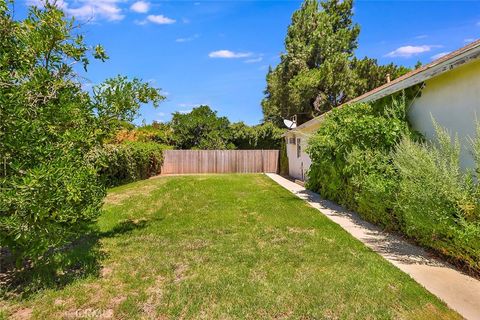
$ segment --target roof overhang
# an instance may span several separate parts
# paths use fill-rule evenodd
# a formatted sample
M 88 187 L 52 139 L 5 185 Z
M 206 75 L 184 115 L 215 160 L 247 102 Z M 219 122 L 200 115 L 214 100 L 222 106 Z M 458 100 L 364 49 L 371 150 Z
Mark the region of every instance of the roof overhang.
M 480 57 L 480 40 L 478 40 L 458 50 L 436 60 L 431 63 L 410 72 L 396 79 L 358 97 L 346 103 L 349 104 L 360 102 L 368 102 L 377 100 L 426 81 L 446 72 L 447 72 L 467 63 Z

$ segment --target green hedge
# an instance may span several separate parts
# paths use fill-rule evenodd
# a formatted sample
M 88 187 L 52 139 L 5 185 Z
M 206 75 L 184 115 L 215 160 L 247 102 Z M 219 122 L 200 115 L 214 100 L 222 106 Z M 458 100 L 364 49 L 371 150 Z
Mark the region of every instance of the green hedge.
M 101 179 L 107 187 L 111 187 L 147 178 L 159 174 L 163 161 L 163 150 L 169 147 L 153 142 L 127 142 L 122 144 L 109 144 L 97 149 L 89 155 L 90 160 L 98 170 Z
M 452 145 L 450 137 L 442 128 L 437 130 L 438 140 L 437 144 L 423 142 L 418 134 L 410 130 L 406 116 L 406 103 L 394 102 L 382 105 L 356 104 L 333 110 L 325 119 L 317 133 L 310 139 L 307 151 L 312 159 L 312 163 L 309 173 L 308 187 L 324 196 L 358 212 L 366 220 L 403 233 L 411 238 L 476 271 L 480 271 L 480 186 L 471 172 L 465 172 L 460 169 L 459 162 L 460 147 L 456 144 Z M 480 147 L 480 141 L 475 144 Z M 480 155 L 480 151 L 474 153 Z

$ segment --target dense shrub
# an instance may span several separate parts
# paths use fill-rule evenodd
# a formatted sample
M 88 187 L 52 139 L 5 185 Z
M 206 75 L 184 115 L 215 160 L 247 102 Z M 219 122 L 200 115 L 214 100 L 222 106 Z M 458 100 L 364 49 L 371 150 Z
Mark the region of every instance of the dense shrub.
M 167 148 L 166 146 L 152 142 L 128 142 L 121 144 L 108 144 L 98 148 L 88 155 L 91 162 L 98 170 L 101 179 L 107 187 L 114 186 L 150 177 L 159 174 L 163 161 L 163 150 Z
M 287 145 L 285 141 L 282 141 L 282 142 L 280 146 L 279 159 L 279 172 L 281 175 L 288 176 L 289 174 L 289 165 L 287 151 Z
M 480 271 L 480 186 L 473 172 L 461 170 L 459 162 L 460 148 L 458 140 L 453 140 L 445 130 L 437 127 L 437 140 L 433 142 L 424 142 L 416 133 L 411 131 L 408 125 L 404 100 L 400 103 L 395 101 L 388 106 L 360 104 L 347 106 L 336 110 L 326 115 L 318 132 L 310 139 L 307 151 L 312 159 L 312 165 L 309 172 L 308 186 L 325 197 L 338 202 L 356 211 L 367 220 L 401 232 L 420 243 L 464 264 L 473 270 Z M 473 152 L 477 161 L 477 175 L 480 167 L 480 138 L 473 142 Z M 480 137 L 480 127 L 476 135 Z
M 392 216 L 393 200 L 393 192 L 396 187 L 395 175 L 391 162 L 390 152 L 403 135 L 413 135 L 406 120 L 406 111 L 405 100 L 393 100 L 387 105 L 382 107 L 365 104 L 355 104 L 336 109 L 326 115 L 319 130 L 309 141 L 307 151 L 313 161 L 308 174 L 308 187 L 331 199 L 358 211 L 367 219 L 389 226 L 393 224 L 396 219 Z
M 480 270 L 480 197 L 478 180 L 473 178 L 472 172 L 462 170 L 459 165 L 460 151 L 460 145 L 456 138 L 452 144 L 450 135 L 443 129 L 437 127 L 438 143 L 418 143 L 405 138 L 397 147 L 393 157 L 394 163 L 399 175 L 399 182 L 395 210 L 399 218 L 401 231 L 421 243 L 457 260 L 465 262 L 471 268 Z M 479 141 L 475 145 L 476 154 L 480 154 Z M 479 163 L 477 157 L 477 168 Z
M 83 90 L 78 75 L 74 70 L 74 65 L 78 64 L 86 70 L 91 56 L 103 60 L 108 58 L 101 46 L 88 46 L 74 21 L 66 18 L 64 12 L 48 2 L 41 8 L 30 8 L 25 18 L 21 20 L 14 16 L 14 4 L 10 1 L 0 0 L 0 242 L 0 249 L 8 248 L 18 263 L 28 259 L 35 263 L 41 255 L 48 262 L 46 253 L 83 234 L 85 229 L 92 225 L 98 214 L 105 193 L 103 185 L 98 181 L 96 170 L 85 156 L 111 134 L 113 125 L 121 121 L 130 121 L 142 103 L 151 102 L 155 105 L 163 99 L 158 90 L 136 79 L 131 81 L 123 77 L 112 78 L 94 87 L 92 95 Z

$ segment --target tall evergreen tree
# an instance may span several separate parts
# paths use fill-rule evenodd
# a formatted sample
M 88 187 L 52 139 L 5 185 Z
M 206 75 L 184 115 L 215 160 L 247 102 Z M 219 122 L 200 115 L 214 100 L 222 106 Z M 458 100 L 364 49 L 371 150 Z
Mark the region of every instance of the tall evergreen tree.
M 386 80 L 386 74 L 389 73 L 393 76 L 399 73 L 394 65 L 383 67 L 378 66 L 376 60 L 356 60 L 353 54 L 358 44 L 357 40 L 360 30 L 359 26 L 353 22 L 353 0 L 327 0 L 323 2 L 316 0 L 305 0 L 300 9 L 293 14 L 291 23 L 288 29 L 285 41 L 285 52 L 281 57 L 281 61 L 274 69 L 270 69 L 267 75 L 267 85 L 262 105 L 265 120 L 273 121 L 279 124 L 281 119 L 297 115 L 300 123 L 310 119 L 346 102 L 354 97 L 379 85 L 380 79 Z M 376 76 L 371 81 L 371 74 Z

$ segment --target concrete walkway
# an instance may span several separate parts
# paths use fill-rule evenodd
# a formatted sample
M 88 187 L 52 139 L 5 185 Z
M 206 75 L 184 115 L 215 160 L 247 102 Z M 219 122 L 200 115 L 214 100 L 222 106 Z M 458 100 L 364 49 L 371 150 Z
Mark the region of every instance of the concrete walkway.
M 332 202 L 322 199 L 318 194 L 314 193 L 295 183 L 276 174 L 267 174 L 267 176 L 308 203 L 343 228 L 353 236 L 378 253 L 394 265 L 411 276 L 417 282 L 442 300 L 451 308 L 467 319 L 480 319 L 480 281 L 461 273 L 449 265 L 429 256 L 427 252 L 421 248 L 406 242 L 398 237 L 384 232 L 379 228 L 363 220 L 356 214 L 348 211 Z

